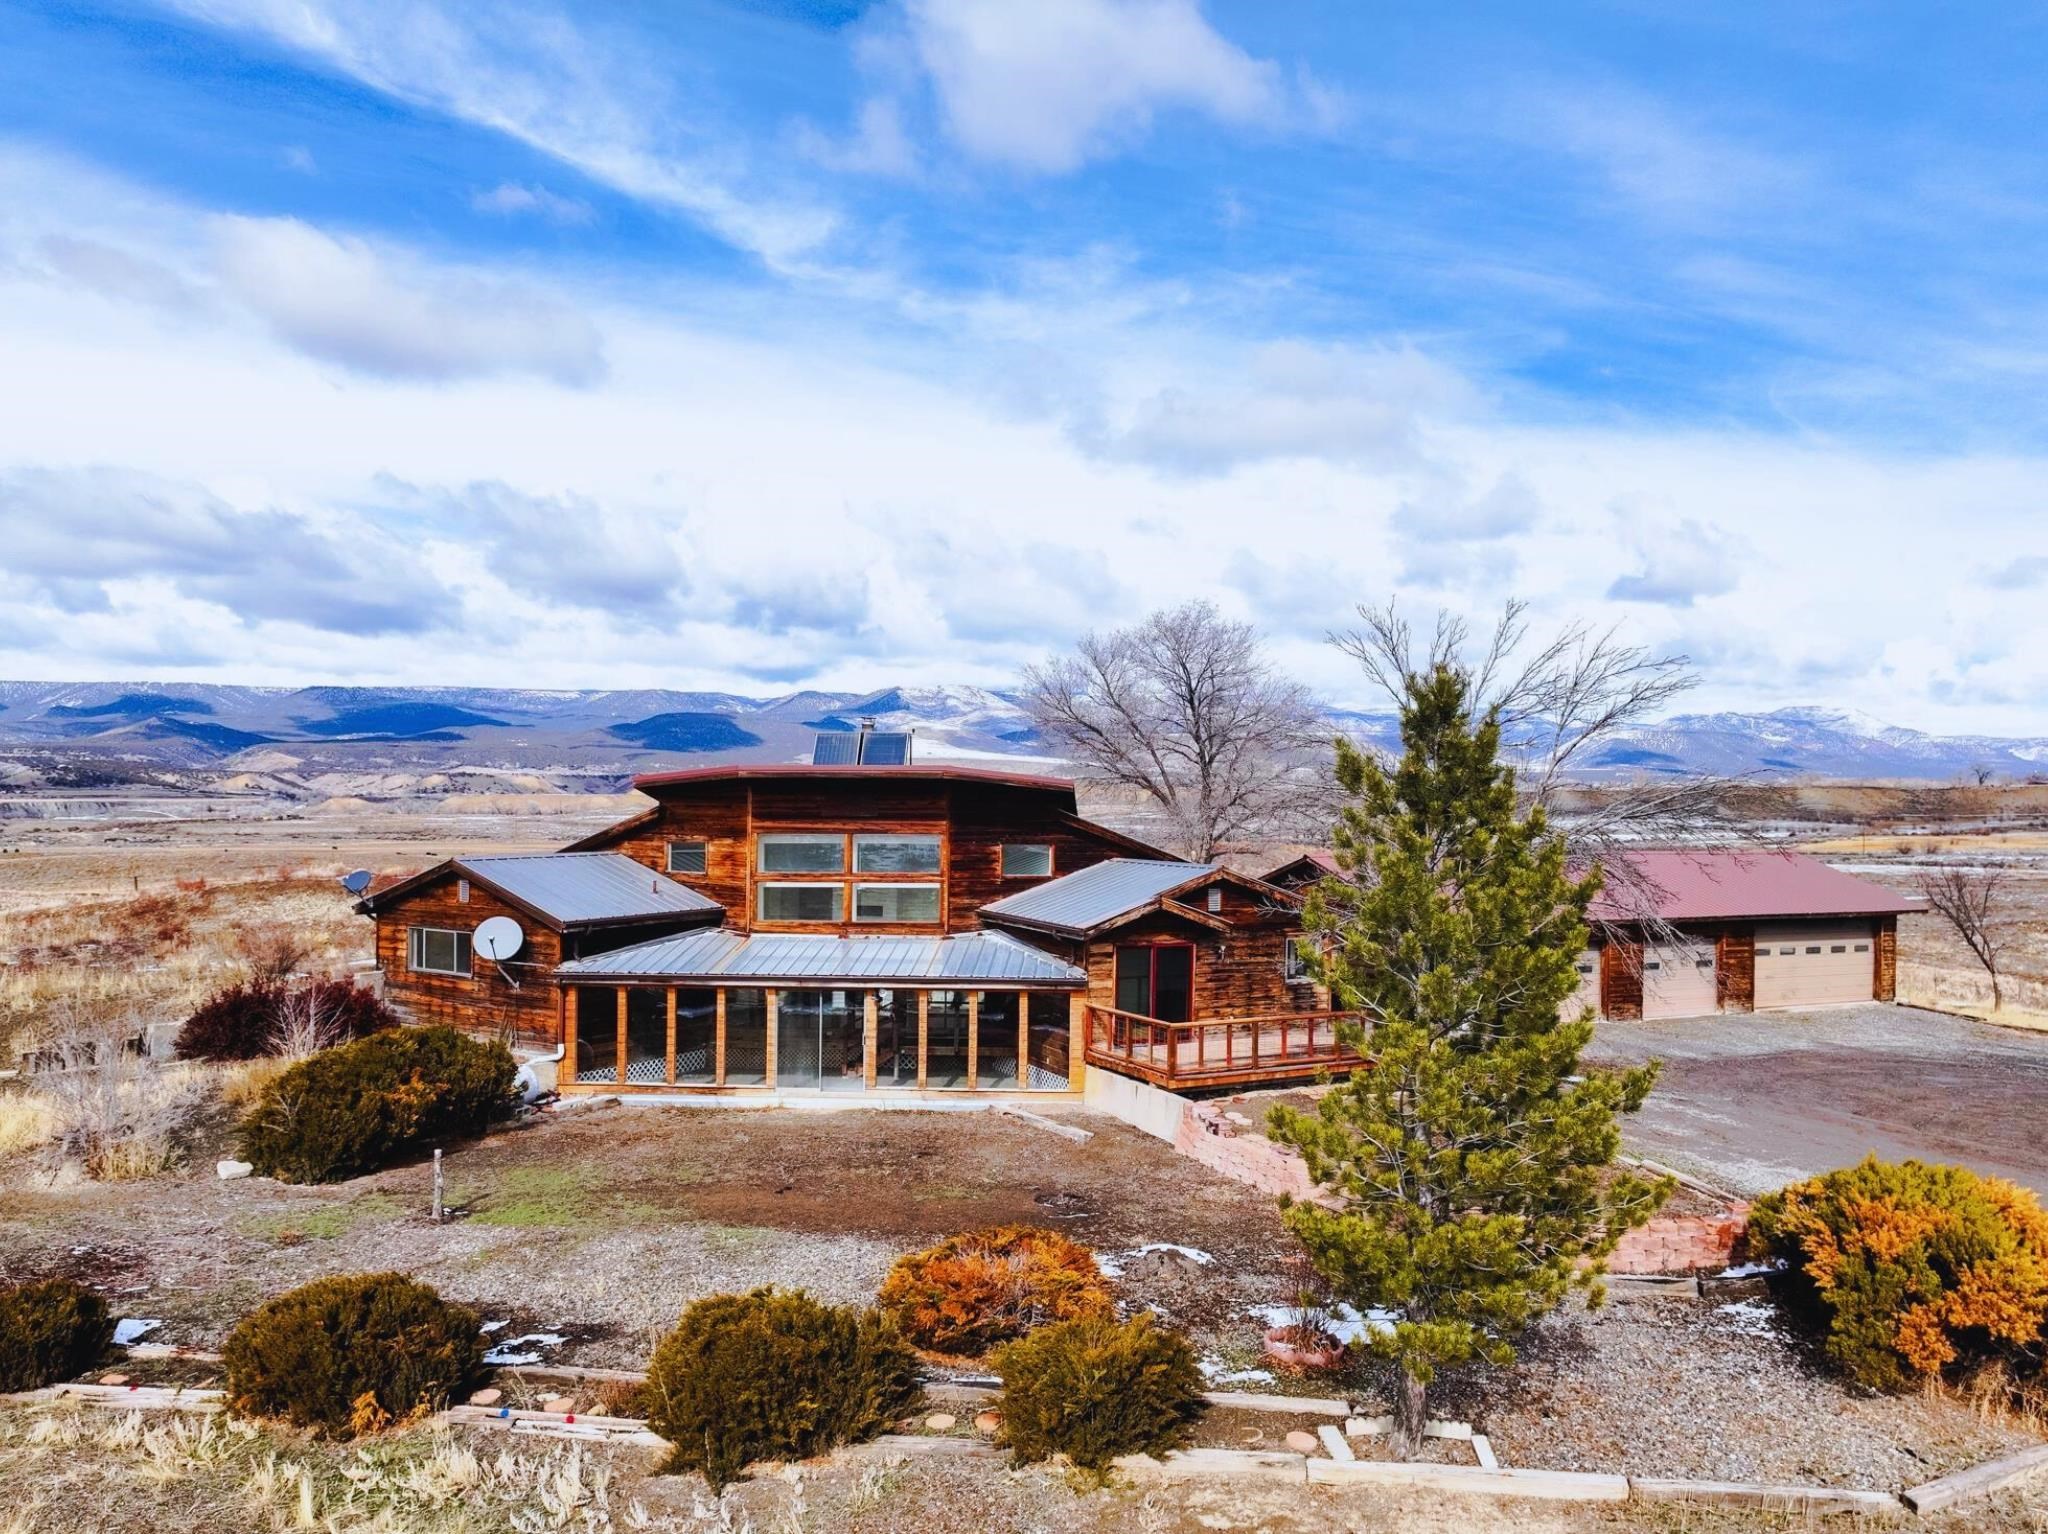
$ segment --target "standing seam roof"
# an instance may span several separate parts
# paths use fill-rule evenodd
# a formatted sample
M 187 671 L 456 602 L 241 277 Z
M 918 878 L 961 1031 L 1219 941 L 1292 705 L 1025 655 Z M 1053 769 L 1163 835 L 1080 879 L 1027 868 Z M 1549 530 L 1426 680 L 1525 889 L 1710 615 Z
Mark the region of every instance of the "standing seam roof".
M 556 971 L 563 979 L 641 977 L 669 979 L 892 981 L 985 981 L 1085 985 L 1085 972 L 1003 933 L 982 932 L 943 937 L 780 934 L 743 935 L 720 929 L 661 938 L 565 963 Z
M 1217 869 L 1217 865 L 1180 861 L 1112 859 L 1089 866 L 982 907 L 983 917 L 1008 918 L 1074 930 L 1085 930 L 1148 904 L 1168 891 Z
M 714 913 L 723 908 L 707 897 L 622 854 L 610 852 L 558 853 L 469 857 L 453 860 L 454 868 L 498 888 L 516 900 L 561 922 L 572 923 Z

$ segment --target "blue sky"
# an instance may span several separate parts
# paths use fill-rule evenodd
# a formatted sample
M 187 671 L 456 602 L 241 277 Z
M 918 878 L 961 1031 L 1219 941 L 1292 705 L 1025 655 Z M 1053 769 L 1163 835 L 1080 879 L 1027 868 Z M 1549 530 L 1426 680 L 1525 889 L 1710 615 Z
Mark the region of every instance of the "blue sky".
M 457 6 L 407 0 L 191 0 L 94 8 L 16 0 L 0 13 L 0 426 L 0 674 L 731 687 L 1004 680 L 1051 645 L 1192 594 L 1261 622 L 1286 662 L 1339 702 L 1363 692 L 1321 637 L 1362 600 L 1483 613 L 1515 593 L 1546 622 L 1585 618 L 1698 659 L 1702 707 L 1842 706 L 1929 728 L 2048 733 L 2042 394 L 2048 377 L 2046 14 L 2008 6 L 1196 4 L 1196 0 L 853 0 Z

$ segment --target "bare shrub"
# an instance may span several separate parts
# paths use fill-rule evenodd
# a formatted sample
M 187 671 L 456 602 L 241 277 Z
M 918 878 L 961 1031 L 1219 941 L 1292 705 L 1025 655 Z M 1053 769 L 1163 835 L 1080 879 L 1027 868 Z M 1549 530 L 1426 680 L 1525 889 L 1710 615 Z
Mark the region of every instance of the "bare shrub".
M 287 979 L 303 965 L 311 954 L 311 946 L 299 929 L 281 921 L 244 926 L 235 935 L 234 944 L 237 955 L 248 969 L 253 982 L 260 986 L 277 984 Z
M 52 1048 L 58 1063 L 38 1072 L 35 1092 L 47 1103 L 51 1118 L 43 1154 L 55 1167 L 68 1163 L 80 1166 L 89 1178 L 100 1181 L 127 1181 L 155 1175 L 181 1164 L 190 1130 L 211 1095 L 209 1073 L 198 1068 L 156 1066 L 128 1047 L 132 1029 L 118 1024 L 60 1039 Z

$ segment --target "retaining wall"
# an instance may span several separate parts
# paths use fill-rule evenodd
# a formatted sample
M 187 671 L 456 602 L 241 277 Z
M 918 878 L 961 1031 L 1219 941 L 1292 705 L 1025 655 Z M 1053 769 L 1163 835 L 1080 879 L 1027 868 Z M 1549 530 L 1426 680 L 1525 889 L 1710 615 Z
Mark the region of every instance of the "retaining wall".
M 1313 1198 L 1316 1191 L 1297 1152 L 1232 1122 L 1221 1108 L 1188 1100 L 1145 1083 L 1097 1069 L 1088 1071 L 1085 1102 L 1173 1145 L 1176 1151 L 1223 1175 L 1277 1197 Z M 1732 1264 L 1746 1228 L 1747 1204 L 1738 1204 L 1715 1214 L 1659 1216 L 1623 1237 L 1608 1261 L 1608 1271 L 1622 1275 L 1716 1272 Z

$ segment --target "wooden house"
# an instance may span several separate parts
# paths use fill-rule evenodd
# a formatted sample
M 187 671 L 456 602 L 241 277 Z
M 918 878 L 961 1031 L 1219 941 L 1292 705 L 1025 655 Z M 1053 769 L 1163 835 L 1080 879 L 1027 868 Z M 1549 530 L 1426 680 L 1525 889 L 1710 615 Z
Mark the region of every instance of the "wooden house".
M 1291 949 L 1299 905 L 1293 893 L 1214 865 L 1183 862 L 1080 816 L 1071 781 L 968 767 L 918 765 L 854 743 L 846 762 L 697 768 L 636 778 L 649 809 L 555 854 L 452 860 L 365 896 L 356 908 L 375 919 L 385 995 L 410 1016 L 560 1045 L 562 1090 L 703 1093 L 1079 1093 L 1091 1065 L 1178 1088 L 1292 1079 L 1356 1064 Z M 496 961 L 477 951 L 475 928 L 492 915 L 517 921 L 523 943 Z

